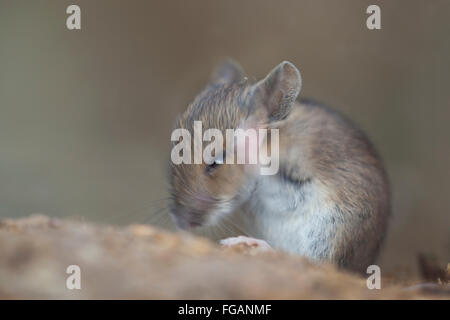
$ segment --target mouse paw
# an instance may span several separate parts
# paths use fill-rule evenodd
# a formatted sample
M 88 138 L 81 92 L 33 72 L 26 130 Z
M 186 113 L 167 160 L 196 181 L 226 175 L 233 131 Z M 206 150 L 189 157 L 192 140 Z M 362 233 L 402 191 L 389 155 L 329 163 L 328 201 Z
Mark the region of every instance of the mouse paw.
M 256 247 L 261 250 L 265 251 L 268 250 L 272 250 L 271 246 L 265 241 L 264 240 L 243 236 L 240 236 L 236 237 L 232 237 L 224 239 L 220 241 L 220 244 L 226 247 L 230 247 L 241 244 L 242 243 L 248 246 L 252 247 Z

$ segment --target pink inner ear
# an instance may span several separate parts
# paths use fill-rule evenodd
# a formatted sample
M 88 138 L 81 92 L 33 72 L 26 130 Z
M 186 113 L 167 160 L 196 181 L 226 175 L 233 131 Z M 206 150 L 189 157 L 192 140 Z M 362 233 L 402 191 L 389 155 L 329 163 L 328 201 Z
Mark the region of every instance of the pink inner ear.
M 292 64 L 286 61 L 284 61 L 276 67 L 262 80 L 255 85 L 255 95 L 257 102 L 266 107 L 269 118 L 277 120 L 283 119 L 289 112 L 299 93 L 301 88 L 301 75 L 297 68 Z

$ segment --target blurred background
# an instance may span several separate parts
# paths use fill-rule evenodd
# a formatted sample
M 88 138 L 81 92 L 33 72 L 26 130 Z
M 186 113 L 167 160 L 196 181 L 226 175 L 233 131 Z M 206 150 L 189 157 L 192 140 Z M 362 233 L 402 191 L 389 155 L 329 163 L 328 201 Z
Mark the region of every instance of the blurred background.
M 450 259 L 450 150 L 449 146 L 450 126 L 450 2 L 446 0 L 424 1 L 316 1 L 211 0 L 173 1 L 76 1 L 0 0 L 0 218 L 26 216 L 32 213 L 44 213 L 52 216 L 73 217 L 110 224 L 149 223 L 171 226 L 165 209 L 167 194 L 166 171 L 170 148 L 169 141 L 173 121 L 207 82 L 211 69 L 225 57 L 231 57 L 240 62 L 251 78 L 260 78 L 281 61 L 287 59 L 299 67 L 303 77 L 303 96 L 312 97 L 337 108 L 358 123 L 370 136 L 384 159 L 392 183 L 394 215 L 380 261 L 381 268 L 398 273 L 417 273 L 417 254 L 422 253 L 434 257 L 444 266 Z M 366 29 L 366 9 L 371 3 L 381 6 L 382 30 Z M 71 4 L 80 5 L 82 30 L 69 31 L 66 27 L 66 8 Z

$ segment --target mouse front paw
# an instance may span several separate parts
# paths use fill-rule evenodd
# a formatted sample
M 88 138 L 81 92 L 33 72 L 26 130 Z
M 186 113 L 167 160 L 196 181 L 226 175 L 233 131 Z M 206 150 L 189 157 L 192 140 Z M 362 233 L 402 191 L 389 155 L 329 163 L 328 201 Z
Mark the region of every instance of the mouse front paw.
M 237 246 L 235 245 L 243 244 L 250 247 L 255 247 L 259 249 L 260 250 L 265 251 L 272 250 L 272 248 L 266 241 L 249 237 L 243 236 L 240 236 L 236 237 L 232 237 L 221 240 L 220 239 L 220 244 L 223 246 L 228 247 Z

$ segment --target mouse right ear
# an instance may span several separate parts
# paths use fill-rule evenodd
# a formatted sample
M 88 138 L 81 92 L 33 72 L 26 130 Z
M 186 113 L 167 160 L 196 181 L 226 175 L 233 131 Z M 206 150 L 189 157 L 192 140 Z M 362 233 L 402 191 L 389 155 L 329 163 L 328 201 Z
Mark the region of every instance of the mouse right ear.
M 262 80 L 255 84 L 254 89 L 254 95 L 255 103 L 265 106 L 267 112 L 270 120 L 281 120 L 288 115 L 294 103 L 298 96 L 301 89 L 302 80 L 299 70 L 291 63 L 285 60 L 276 67 Z
M 211 77 L 211 84 L 221 84 L 223 85 L 230 84 L 241 81 L 245 76 L 242 68 L 238 63 L 231 59 L 227 59 L 218 66 L 214 70 Z

